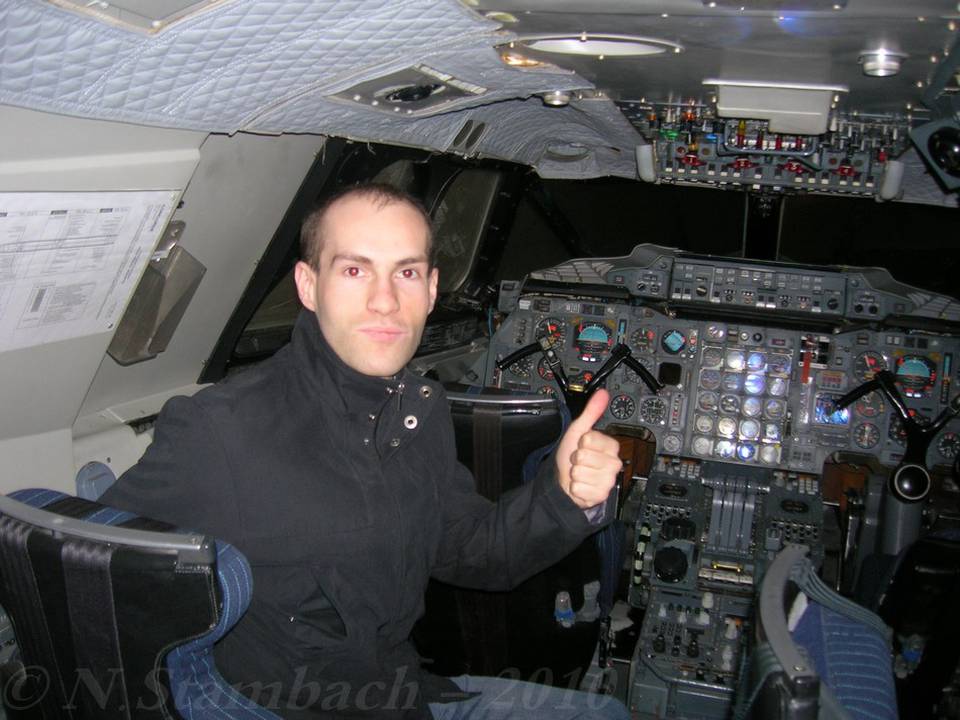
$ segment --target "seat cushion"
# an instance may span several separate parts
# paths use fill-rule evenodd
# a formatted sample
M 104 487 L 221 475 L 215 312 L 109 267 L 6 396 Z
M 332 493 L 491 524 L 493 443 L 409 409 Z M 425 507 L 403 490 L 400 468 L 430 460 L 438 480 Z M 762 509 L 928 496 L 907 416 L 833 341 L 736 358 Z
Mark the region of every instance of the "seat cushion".
M 821 678 L 832 690 L 840 703 L 856 720 L 897 720 L 897 706 L 890 651 L 885 639 L 873 629 L 811 601 L 793 633 L 794 641 L 805 649 L 812 659 Z

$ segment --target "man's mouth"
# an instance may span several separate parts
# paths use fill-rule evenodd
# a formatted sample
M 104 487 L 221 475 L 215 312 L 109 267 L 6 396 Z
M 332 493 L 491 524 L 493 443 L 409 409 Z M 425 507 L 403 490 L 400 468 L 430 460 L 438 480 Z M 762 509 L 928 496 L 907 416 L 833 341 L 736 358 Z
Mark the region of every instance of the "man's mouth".
M 374 326 L 361 328 L 360 332 L 368 338 L 378 342 L 392 342 L 406 335 L 406 331 L 402 328 L 396 327 L 383 327 Z

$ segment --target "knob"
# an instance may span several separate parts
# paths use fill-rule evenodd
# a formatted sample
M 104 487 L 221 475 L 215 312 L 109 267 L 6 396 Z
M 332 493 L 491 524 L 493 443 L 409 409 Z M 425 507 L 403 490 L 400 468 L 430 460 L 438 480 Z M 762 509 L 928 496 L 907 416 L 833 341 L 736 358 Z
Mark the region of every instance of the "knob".
M 669 547 L 658 550 L 654 558 L 654 569 L 657 577 L 664 582 L 673 583 L 678 582 L 684 578 L 686 574 L 688 566 L 687 558 L 684 552 L 678 548 L 674 547 Z
M 905 502 L 917 502 L 926 498 L 931 486 L 931 481 L 929 473 L 924 467 L 916 464 L 909 463 L 900 466 L 895 471 L 891 479 L 891 490 L 898 499 Z

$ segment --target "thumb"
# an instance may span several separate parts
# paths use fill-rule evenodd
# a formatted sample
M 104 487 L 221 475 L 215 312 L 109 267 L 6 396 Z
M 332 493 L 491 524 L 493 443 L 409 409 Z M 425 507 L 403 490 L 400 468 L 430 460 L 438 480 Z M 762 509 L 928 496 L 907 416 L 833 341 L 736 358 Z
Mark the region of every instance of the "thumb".
M 594 424 L 601 418 L 609 403 L 609 392 L 604 389 L 598 389 L 593 394 L 588 401 L 582 412 L 569 426 L 568 431 L 571 435 L 578 438 L 592 429 Z

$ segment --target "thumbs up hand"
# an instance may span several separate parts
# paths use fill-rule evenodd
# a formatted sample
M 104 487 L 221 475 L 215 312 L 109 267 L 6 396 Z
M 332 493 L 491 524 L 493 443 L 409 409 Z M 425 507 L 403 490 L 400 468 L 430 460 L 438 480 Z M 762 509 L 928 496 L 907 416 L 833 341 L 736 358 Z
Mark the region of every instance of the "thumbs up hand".
M 600 419 L 609 401 L 609 392 L 599 388 L 589 400 L 581 415 L 570 424 L 560 441 L 556 454 L 556 461 L 559 483 L 564 491 L 578 507 L 586 509 L 604 502 L 615 484 L 617 475 L 623 466 L 619 454 L 619 442 L 592 427 Z

